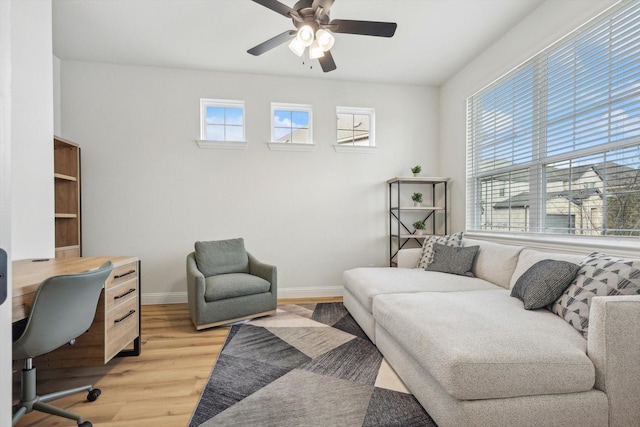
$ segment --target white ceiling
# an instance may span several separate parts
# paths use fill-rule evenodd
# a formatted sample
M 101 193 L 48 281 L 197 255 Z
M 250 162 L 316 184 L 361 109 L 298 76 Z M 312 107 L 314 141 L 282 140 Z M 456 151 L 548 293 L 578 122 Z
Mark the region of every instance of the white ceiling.
M 288 49 L 286 43 L 258 57 L 245 53 L 248 49 L 288 29 L 294 29 L 291 20 L 250 0 L 53 0 L 53 53 L 62 60 L 79 60 L 111 63 L 331 79 L 427 85 L 439 86 L 537 7 L 545 0 L 336 0 L 331 10 L 331 18 L 397 22 L 398 28 L 393 39 L 337 33 L 332 53 L 338 70 L 323 74 L 318 63 L 313 63 L 312 69 Z M 281 0 L 292 8 L 296 0 Z

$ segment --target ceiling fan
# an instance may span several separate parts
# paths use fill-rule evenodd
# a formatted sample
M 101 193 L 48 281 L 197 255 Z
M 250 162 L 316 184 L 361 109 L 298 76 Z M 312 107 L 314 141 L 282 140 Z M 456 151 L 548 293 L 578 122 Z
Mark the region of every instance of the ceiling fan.
M 392 37 L 397 27 L 397 23 L 369 21 L 329 19 L 329 11 L 335 0 L 299 0 L 292 8 L 276 0 L 252 0 L 286 17 L 291 18 L 296 29 L 286 31 L 246 51 L 256 57 L 288 41 L 290 49 L 299 56 L 303 55 L 308 46 L 310 59 L 318 59 L 323 71 L 330 72 L 337 68 L 330 51 L 335 41 L 332 33 L 339 33 L 354 34 L 383 37 Z

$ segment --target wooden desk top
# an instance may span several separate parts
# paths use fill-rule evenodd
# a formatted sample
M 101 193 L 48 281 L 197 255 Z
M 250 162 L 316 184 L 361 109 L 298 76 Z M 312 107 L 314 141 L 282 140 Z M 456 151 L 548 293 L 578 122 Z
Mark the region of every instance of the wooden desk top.
M 114 257 L 91 257 L 69 258 L 53 258 L 46 261 L 34 261 L 30 259 L 13 261 L 12 264 L 12 291 L 13 309 L 12 318 L 14 322 L 25 317 L 18 308 L 28 300 L 32 301 L 36 291 L 41 282 L 50 277 L 65 274 L 71 274 L 88 271 L 97 268 L 105 262 L 111 261 L 115 267 L 140 260 L 135 256 L 116 256 Z

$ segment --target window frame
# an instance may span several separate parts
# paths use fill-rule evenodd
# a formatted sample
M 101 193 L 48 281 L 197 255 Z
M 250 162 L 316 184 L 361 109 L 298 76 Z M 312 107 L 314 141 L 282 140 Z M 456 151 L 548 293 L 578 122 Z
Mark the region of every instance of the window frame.
M 491 235 L 519 234 L 521 239 L 546 237 L 563 235 L 550 234 L 552 229 L 546 221 L 550 205 L 549 184 L 555 181 L 547 181 L 547 170 L 562 162 L 573 161 L 567 170 L 571 174 L 588 156 L 601 157 L 605 165 L 608 156 L 620 151 L 640 149 L 640 135 L 632 134 L 617 141 L 618 133 L 610 127 L 602 143 L 591 145 L 585 143 L 576 150 L 552 152 L 559 147 L 557 140 L 550 144 L 546 137 L 555 130 L 548 122 L 554 123 L 550 110 L 552 98 L 547 73 L 553 56 L 575 44 L 576 51 L 584 41 L 583 36 L 589 41 L 609 21 L 614 22 L 606 29 L 617 28 L 615 19 L 630 7 L 634 7 L 632 3 L 625 3 L 612 7 L 577 30 L 564 37 L 479 91 L 467 98 L 466 230 L 468 234 Z M 510 164 L 499 165 L 500 157 L 483 157 L 482 149 L 491 148 L 483 143 L 482 138 L 488 138 L 482 131 L 490 115 L 507 114 L 498 107 L 484 109 L 482 96 L 499 89 L 501 85 L 507 85 L 511 79 L 526 71 L 531 66 L 533 70 L 531 87 L 521 82 L 510 91 L 529 89 L 532 94 L 534 107 L 531 120 L 531 153 L 527 160 L 519 162 L 515 154 Z M 503 175 L 518 173 L 528 169 L 528 186 L 530 214 L 524 213 L 525 231 L 511 231 L 519 225 L 513 224 L 510 212 L 508 229 L 504 231 L 486 227 L 481 221 L 485 205 L 490 206 L 493 214 L 499 203 L 492 197 L 490 203 L 483 199 L 483 180 L 499 178 Z M 613 234 L 606 234 L 610 231 L 606 199 L 616 195 L 617 187 L 602 188 L 602 234 L 589 234 L 589 229 L 580 228 L 581 235 L 571 233 L 575 228 L 567 227 L 565 237 L 595 240 L 637 238 L 640 227 L 633 228 L 629 236 L 618 234 L 615 228 Z M 497 135 L 507 129 L 506 120 L 494 119 L 494 148 L 511 140 L 514 152 L 523 146 L 515 144 L 517 136 L 508 136 L 503 140 Z M 611 114 L 619 100 L 612 96 L 613 89 L 609 88 L 606 102 L 594 103 L 592 108 L 603 108 Z M 577 121 L 582 119 L 582 108 L 575 107 L 567 116 Z M 579 191 L 579 187 L 572 189 L 573 179 L 568 179 L 568 192 Z M 482 162 L 492 160 L 493 168 L 485 168 Z M 497 181 L 509 190 L 515 184 Z M 584 103 L 586 98 L 581 98 L 576 91 L 573 97 Z M 629 72 L 631 80 L 637 67 L 631 66 Z M 631 155 L 623 161 L 635 161 L 636 157 Z M 613 61 L 616 57 L 609 53 L 606 60 Z M 522 102 L 522 98 L 514 98 L 513 103 Z M 509 118 L 515 123 L 515 114 Z M 607 76 L 611 80 L 613 71 Z M 626 231 L 623 226 L 619 232 Z M 574 184 L 579 186 L 579 179 Z M 635 112 L 637 108 L 629 107 Z M 625 185 L 621 182 L 615 186 Z M 512 123 L 513 128 L 519 127 Z
M 244 149 L 247 147 L 246 128 L 246 102 L 242 100 L 214 99 L 210 98 L 200 98 L 200 138 L 197 142 L 200 148 L 229 149 Z M 240 125 L 242 132 L 242 140 L 226 140 L 228 139 L 217 140 L 207 139 L 207 107 L 224 108 L 238 108 L 242 110 L 242 124 Z M 225 119 L 224 127 L 226 133 L 226 127 L 228 126 Z
M 371 149 L 376 147 L 375 138 L 375 109 L 368 107 L 352 107 L 336 106 L 336 142 L 335 147 L 337 151 L 348 151 L 362 149 Z M 339 121 L 338 116 L 341 114 L 346 114 L 354 116 L 357 115 L 369 116 L 369 133 L 368 137 L 369 143 L 366 145 L 356 145 L 355 141 L 348 143 L 340 143 L 338 135 L 341 129 L 337 126 Z M 355 131 L 355 129 L 351 129 L 351 131 Z
M 309 151 L 314 148 L 313 137 L 313 112 L 312 105 L 308 104 L 300 104 L 276 102 L 272 102 L 270 112 L 270 139 L 269 146 L 271 150 L 290 151 Z M 276 140 L 275 135 L 276 128 L 275 123 L 275 111 L 304 112 L 308 114 L 308 126 L 302 129 L 307 129 L 308 138 L 307 142 L 285 142 Z M 297 129 L 292 126 L 291 128 L 293 134 L 293 129 Z

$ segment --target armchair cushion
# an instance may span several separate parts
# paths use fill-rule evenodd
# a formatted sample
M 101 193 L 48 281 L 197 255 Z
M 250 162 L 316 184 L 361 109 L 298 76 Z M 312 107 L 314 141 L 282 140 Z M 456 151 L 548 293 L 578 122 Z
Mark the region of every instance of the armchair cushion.
M 247 253 L 244 246 L 244 240 L 240 238 L 216 241 L 199 241 L 195 243 L 195 257 L 197 266 L 200 271 L 206 278 L 214 275 L 230 273 L 249 273 L 249 261 Z
M 207 277 L 205 280 L 205 291 L 204 298 L 206 302 L 209 302 L 268 292 L 272 285 L 266 280 L 259 277 L 243 273 L 230 273 L 228 274 L 223 274 Z

